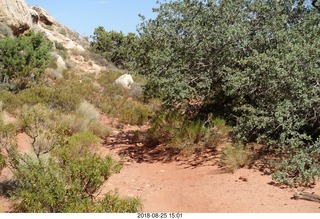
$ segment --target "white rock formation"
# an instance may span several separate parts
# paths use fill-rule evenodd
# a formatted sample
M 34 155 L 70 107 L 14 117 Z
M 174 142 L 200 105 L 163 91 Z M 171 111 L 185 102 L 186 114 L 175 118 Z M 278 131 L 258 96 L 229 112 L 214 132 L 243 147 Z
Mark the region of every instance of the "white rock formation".
M 4 24 L 12 29 L 14 35 L 19 35 L 23 33 L 29 29 L 33 26 L 33 23 L 29 8 L 28 6 L 24 0 L 0 0 L 0 22 Z

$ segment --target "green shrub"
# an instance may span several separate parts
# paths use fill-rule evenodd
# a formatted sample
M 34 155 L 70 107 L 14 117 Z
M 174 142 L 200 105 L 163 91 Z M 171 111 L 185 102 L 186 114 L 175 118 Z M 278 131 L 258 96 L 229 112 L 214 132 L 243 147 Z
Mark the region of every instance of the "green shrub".
M 6 150 L 6 151 L 10 149 L 10 148 L 15 146 L 15 142 L 14 139 L 16 136 L 16 129 L 14 125 L 9 123 L 10 124 L 5 124 L 2 118 L 0 116 L 0 143 L 1 149 Z
M 213 119 L 210 121 L 209 119 L 210 125 L 214 127 L 218 143 L 219 142 L 223 142 L 227 140 L 231 136 L 232 128 L 231 126 L 227 125 L 225 120 L 221 118 L 218 117 Z M 210 116 L 209 116 L 210 118 L 212 117 Z
M 2 92 L 4 95 L 0 97 L 0 98 L 4 103 L 4 105 L 14 105 L 15 107 L 20 106 L 24 104 L 33 105 L 39 103 L 43 104 L 52 109 L 56 109 L 65 112 L 69 112 L 76 111 L 80 104 L 86 100 L 84 99 L 89 99 L 97 102 L 98 95 L 97 93 L 97 89 L 90 84 L 90 82 L 81 82 L 75 78 L 74 80 L 70 79 L 71 80 L 64 80 L 56 81 L 56 84 L 53 84 L 49 87 L 45 85 L 35 85 L 20 92 L 15 95 L 9 93 L 5 91 L 0 91 L 0 95 Z M 88 107 L 87 111 L 90 113 L 90 109 Z M 12 101 L 13 96 L 16 101 Z
M 292 187 L 299 186 L 310 186 L 314 185 L 317 179 L 320 174 L 320 160 L 319 156 L 320 152 L 320 138 L 318 138 L 316 142 L 312 145 L 307 145 L 302 149 L 290 152 L 288 156 L 287 152 L 283 154 L 283 158 L 278 162 L 274 165 L 276 172 L 272 176 L 273 180 L 288 185 Z
M 163 143 L 168 148 L 174 148 L 183 153 L 189 154 L 194 152 L 198 149 L 211 148 L 215 148 L 218 140 L 217 129 L 208 122 L 203 122 L 200 120 L 193 121 L 184 116 L 182 116 L 178 113 L 174 112 L 167 112 L 157 115 L 151 122 L 151 128 L 149 129 L 146 137 L 148 142 L 154 144 L 158 144 Z
M 52 101 L 53 91 L 54 90 L 44 85 L 36 85 L 19 92 L 20 93 L 17 93 L 15 98 L 19 101 L 21 105 L 25 104 L 30 106 L 38 104 L 44 104 L 48 106 L 50 106 L 50 102 Z
M 100 54 L 95 53 L 91 53 L 91 59 L 97 64 L 101 66 L 108 66 L 108 62 L 105 57 L 104 57 Z
M 117 96 L 111 98 L 107 97 L 102 99 L 102 101 L 99 105 L 99 107 L 102 111 L 103 112 L 110 116 L 118 118 L 121 122 L 133 125 L 141 125 L 145 122 L 148 121 L 150 115 L 150 111 L 147 106 L 142 103 L 130 100 L 130 98 L 127 98 L 122 96 L 116 95 Z
M 7 165 L 6 158 L 6 156 L 1 152 L 8 152 L 11 148 L 16 146 L 14 139 L 16 135 L 16 130 L 13 124 L 5 124 L 2 118 L 1 111 L 0 113 L 0 175 L 2 170 Z
M 119 119 L 121 122 L 133 125 L 141 125 L 149 121 L 149 119 L 153 114 L 148 105 L 132 100 L 128 99 L 125 101 L 120 105 L 119 106 L 114 113 Z
M 100 199 L 96 199 L 103 183 L 114 173 L 118 173 L 122 167 L 122 162 L 115 161 L 110 156 L 102 157 L 93 152 L 96 144 L 100 141 L 91 131 L 75 134 L 65 141 L 61 141 L 51 150 L 41 150 L 40 154 L 36 147 L 33 147 L 35 156 L 23 154 L 19 154 L 15 148 L 8 150 L 8 154 L 9 164 L 14 174 L 16 182 L 16 186 L 11 195 L 18 201 L 14 203 L 13 212 L 43 212 L 41 213 L 78 212 L 135 212 L 141 209 L 141 203 L 139 199 L 135 198 L 121 198 L 115 193 L 109 193 Z M 30 124 L 28 133 L 43 133 L 42 122 L 36 118 L 37 127 Z M 47 135 L 46 141 L 55 141 L 56 136 L 52 135 Z M 41 136 L 30 136 L 36 143 Z M 42 145 L 42 149 L 48 145 Z M 13 141 L 15 136 L 11 136 Z M 46 117 L 40 117 L 45 120 Z
M 88 152 L 95 152 L 100 142 L 100 139 L 90 131 L 86 131 L 82 132 L 76 133 L 69 137 L 68 142 L 67 144 L 55 149 L 53 152 L 54 155 L 59 158 L 63 162 L 69 162 L 73 160 L 74 159 L 81 159 L 85 156 L 86 156 Z
M 0 82 L 2 86 L 11 91 L 19 91 L 31 86 L 32 84 L 36 84 L 42 81 L 46 67 L 50 64 L 51 59 L 50 52 L 51 44 L 46 41 L 42 34 L 33 32 L 26 35 L 22 35 L 17 38 L 6 38 L 0 40 Z
M 319 70 L 318 58 L 320 53 L 319 28 L 319 12 L 302 1 L 259 0 L 255 1 L 209 1 L 195 0 L 193 1 L 171 1 L 159 2 L 159 7 L 154 10 L 157 15 L 155 19 L 148 20 L 144 19 L 139 28 L 138 50 L 134 54 L 134 70 L 147 77 L 144 93 L 146 98 L 161 98 L 168 108 L 180 109 L 191 116 L 211 113 L 221 116 L 235 126 L 233 132 L 238 140 L 246 143 L 254 141 L 264 144 L 285 166 L 277 169 L 283 173 L 276 176 L 287 177 L 287 181 L 306 180 L 320 178 L 319 172 L 313 170 L 319 166 L 319 160 L 305 156 L 312 150 L 318 153 L 315 157 L 319 157 L 317 139 L 320 134 L 320 117 L 318 113 L 320 109 Z M 194 99 L 199 103 L 198 108 L 188 104 Z M 293 165 L 288 169 L 287 164 Z M 283 163 L 283 158 L 288 160 Z
M 4 155 L 0 153 L 0 175 L 2 170 L 6 165 L 5 156 Z
M 64 75 L 65 80 L 61 80 L 57 81 L 52 87 L 54 91 L 51 98 L 51 103 L 52 107 L 59 109 L 66 112 L 70 112 L 75 111 L 83 100 L 89 100 L 95 103 L 97 96 L 96 97 L 97 89 L 93 86 L 91 82 L 85 82 L 81 81 L 79 77 L 74 75 Z
M 102 55 L 109 61 L 113 62 L 117 67 L 121 68 L 130 67 L 129 62 L 132 60 L 133 54 L 137 48 L 137 44 L 138 38 L 134 33 L 130 33 L 125 35 L 121 32 L 111 31 L 107 31 L 101 26 L 94 30 L 94 33 L 92 39 L 91 45 L 91 49 L 95 52 Z
M 118 193 L 116 192 L 108 192 L 104 197 L 103 199 L 99 199 L 96 204 L 91 202 L 85 201 L 77 203 L 72 203 L 68 206 L 66 207 L 65 212 L 71 212 L 69 213 L 78 212 L 83 212 L 104 213 L 108 212 L 113 213 L 135 213 L 140 211 L 141 209 L 141 201 L 139 198 L 131 197 L 120 197 Z
M 64 130 L 59 123 L 60 118 L 55 111 L 49 109 L 46 105 L 41 104 L 36 104 L 38 105 L 30 106 L 24 105 L 21 111 L 20 118 L 22 126 L 23 131 L 29 136 L 31 140 L 31 145 L 34 153 L 39 160 L 41 156 L 47 154 L 56 147 L 60 145 L 64 140 L 64 136 L 63 134 Z
M 80 103 L 83 98 L 81 90 L 82 89 L 81 84 L 80 82 L 75 80 L 73 81 L 65 80 L 67 81 L 59 81 L 55 87 L 54 86 L 54 91 L 51 99 L 52 107 L 60 109 L 60 110 L 68 112 L 76 110 Z
M 81 212 L 108 212 L 109 209 L 111 213 L 115 211 L 119 212 L 130 212 L 139 210 L 140 203 L 133 198 L 121 199 L 117 196 L 108 194 L 104 197 L 102 201 L 94 201 L 95 194 L 103 183 L 106 180 L 114 173 L 119 172 L 119 165 L 109 157 L 105 158 L 101 158 L 97 155 L 87 154 L 83 159 L 73 159 L 72 162 L 60 163 L 52 159 L 46 161 L 39 162 L 24 158 L 24 164 L 20 164 L 16 166 L 15 177 L 17 178 L 18 188 L 14 193 L 19 201 L 14 207 L 14 211 L 19 212 L 40 212 L 47 213 L 72 212 L 76 213 Z
M 0 100 L 2 103 L 2 108 L 8 111 L 13 113 L 20 105 L 21 107 L 21 102 L 19 98 L 16 98 L 15 94 L 12 93 L 8 91 L 0 89 Z
M 106 127 L 99 122 L 98 121 L 94 121 L 89 124 L 89 130 L 90 130 L 96 135 L 103 139 L 105 139 L 110 136 L 111 132 L 111 130 Z
M 141 203 L 141 198 L 131 197 L 120 198 L 118 193 L 116 192 L 110 192 L 105 195 L 105 197 L 101 200 L 98 201 L 100 202 L 102 207 L 99 212 L 104 212 L 123 213 L 134 213 L 140 211 L 142 206 Z

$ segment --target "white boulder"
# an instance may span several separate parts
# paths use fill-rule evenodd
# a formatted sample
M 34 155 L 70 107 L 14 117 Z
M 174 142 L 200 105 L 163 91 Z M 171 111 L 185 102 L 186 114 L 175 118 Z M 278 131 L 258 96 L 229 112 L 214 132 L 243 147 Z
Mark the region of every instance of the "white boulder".
M 127 89 L 130 89 L 131 88 L 131 84 L 134 82 L 132 76 L 129 74 L 125 74 L 121 76 L 115 81 L 116 83 L 117 84 Z

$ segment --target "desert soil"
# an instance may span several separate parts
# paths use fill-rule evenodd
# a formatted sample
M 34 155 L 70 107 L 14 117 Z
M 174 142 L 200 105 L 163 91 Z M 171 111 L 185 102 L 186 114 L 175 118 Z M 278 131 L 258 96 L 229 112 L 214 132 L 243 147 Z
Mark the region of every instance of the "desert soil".
M 112 135 L 106 139 L 98 153 L 111 154 L 116 157 L 125 159 L 125 165 L 119 174 L 115 174 L 104 184 L 100 195 L 102 196 L 105 192 L 116 189 L 124 196 L 137 196 L 141 198 L 143 205 L 142 212 L 173 212 L 196 213 L 226 213 L 230 212 L 237 213 L 320 213 L 320 203 L 302 200 L 291 199 L 295 191 L 289 188 L 281 188 L 273 184 L 271 176 L 263 173 L 256 169 L 240 169 L 233 173 L 226 173 L 217 164 L 217 156 L 209 151 L 204 155 L 185 158 L 176 156 L 172 157 L 156 148 L 149 147 L 138 141 L 132 141 L 134 130 L 142 131 L 147 128 L 120 124 L 115 120 L 111 120 L 107 117 L 102 116 L 101 122 L 113 130 Z M 28 140 L 25 134 L 18 134 L 19 149 L 23 152 L 28 152 Z M 6 197 L 0 196 L 0 212 L 10 211 L 11 203 Z M 313 188 L 296 188 L 300 191 L 314 193 L 320 195 L 320 182 Z M 3 169 L 0 180 L 10 178 L 10 170 Z

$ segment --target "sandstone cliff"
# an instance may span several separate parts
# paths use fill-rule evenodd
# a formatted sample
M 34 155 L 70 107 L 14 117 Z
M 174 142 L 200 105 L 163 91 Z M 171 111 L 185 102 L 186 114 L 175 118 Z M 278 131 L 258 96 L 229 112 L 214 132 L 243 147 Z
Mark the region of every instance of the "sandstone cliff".
M 73 49 L 81 51 L 84 51 L 89 44 L 87 39 L 79 34 L 63 25 L 57 21 L 44 9 L 38 6 L 28 6 L 24 0 L 0 0 L 0 35 L 9 36 L 11 31 L 11 33 L 16 36 L 24 33 L 31 29 L 43 32 L 48 39 L 54 43 L 58 42 L 62 44 L 65 48 L 69 49 Z
M 11 28 L 14 35 L 19 35 L 30 29 L 33 25 L 33 23 L 29 8 L 24 0 L 0 0 L 0 22 L 2 26 L 6 26 Z

